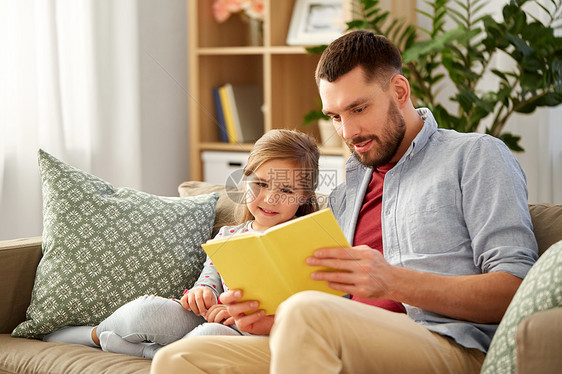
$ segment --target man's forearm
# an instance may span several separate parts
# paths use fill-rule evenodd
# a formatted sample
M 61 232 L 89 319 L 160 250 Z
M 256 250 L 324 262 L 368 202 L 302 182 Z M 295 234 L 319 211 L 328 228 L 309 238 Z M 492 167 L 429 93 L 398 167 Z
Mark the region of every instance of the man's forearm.
M 456 276 L 443 276 L 397 267 L 393 269 L 391 294 L 392 298 L 401 302 L 460 320 L 465 320 L 480 323 L 499 323 L 522 280 L 506 272 L 496 272 L 476 275 Z

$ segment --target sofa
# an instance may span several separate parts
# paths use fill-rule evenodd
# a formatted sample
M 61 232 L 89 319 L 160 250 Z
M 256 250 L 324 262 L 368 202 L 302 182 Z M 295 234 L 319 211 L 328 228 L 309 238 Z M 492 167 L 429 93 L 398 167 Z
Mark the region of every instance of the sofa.
M 10 336 L 13 329 L 26 318 L 26 311 L 29 305 L 37 266 L 42 256 L 42 237 L 0 241 L 0 373 L 78 373 L 82 374 L 91 373 L 149 373 L 151 361 L 146 359 L 111 353 L 84 346 L 49 342 L 34 339 L 18 338 Z M 553 372 L 562 366 L 562 360 L 559 356 L 562 342 L 562 307 L 558 307 L 536 313 L 524 319 L 516 332 L 518 372 Z M 542 204 L 532 204 L 529 207 L 541 256 L 553 243 L 562 240 L 562 205 Z M 179 193 L 181 197 L 193 196 L 214 191 L 220 194 L 217 204 L 215 220 L 215 230 L 231 219 L 235 205 L 229 198 L 226 187 L 191 181 L 182 183 L 179 187 Z

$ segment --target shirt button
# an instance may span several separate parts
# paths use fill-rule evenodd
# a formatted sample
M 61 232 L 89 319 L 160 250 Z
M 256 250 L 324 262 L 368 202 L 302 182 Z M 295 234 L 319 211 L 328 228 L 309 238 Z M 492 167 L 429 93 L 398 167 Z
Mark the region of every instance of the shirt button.
M 387 216 L 390 215 L 390 210 L 387 210 L 386 213 Z

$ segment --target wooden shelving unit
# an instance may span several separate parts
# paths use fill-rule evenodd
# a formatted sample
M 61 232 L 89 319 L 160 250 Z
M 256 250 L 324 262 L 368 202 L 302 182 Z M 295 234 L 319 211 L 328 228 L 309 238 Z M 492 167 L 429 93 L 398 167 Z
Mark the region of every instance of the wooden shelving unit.
M 233 15 L 224 23 L 217 23 L 212 14 L 212 0 L 187 0 L 188 8 L 188 67 L 189 83 L 190 179 L 199 181 L 203 179 L 202 151 L 249 151 L 253 144 L 235 144 L 221 143 L 214 113 L 214 106 L 212 96 L 212 87 L 228 83 L 256 83 L 263 91 L 264 132 L 271 129 L 282 128 L 298 129 L 311 134 L 320 140 L 317 126 L 302 126 L 302 120 L 305 113 L 318 106 L 319 97 L 314 79 L 314 72 L 319 56 L 308 54 L 303 46 L 286 46 L 286 40 L 291 20 L 295 0 L 265 0 L 264 38 L 262 46 L 248 46 L 249 26 L 237 15 Z M 382 4 L 399 17 L 415 17 L 415 0 L 407 0 L 407 3 L 383 0 Z M 347 156 L 349 151 L 344 145 L 340 147 L 320 148 L 322 154 Z M 351 19 L 353 0 L 342 0 L 345 19 Z
M 202 151 L 242 151 L 247 152 L 252 148 L 252 144 L 230 144 L 220 142 L 214 111 L 212 96 L 212 87 L 228 83 L 256 83 L 263 91 L 264 132 L 276 128 L 300 129 L 320 139 L 316 126 L 301 126 L 304 114 L 317 106 L 318 94 L 314 79 L 314 72 L 319 56 L 308 54 L 304 47 L 285 45 L 295 1 L 291 0 L 275 1 L 277 0 L 265 0 L 264 39 L 263 46 L 247 46 L 248 25 L 237 15 L 233 15 L 223 24 L 216 22 L 212 15 L 212 0 L 188 0 L 188 6 L 189 121 L 190 135 L 190 180 L 199 180 L 203 179 L 201 155 Z M 344 156 L 346 152 L 343 146 L 334 148 L 321 148 L 322 154 Z

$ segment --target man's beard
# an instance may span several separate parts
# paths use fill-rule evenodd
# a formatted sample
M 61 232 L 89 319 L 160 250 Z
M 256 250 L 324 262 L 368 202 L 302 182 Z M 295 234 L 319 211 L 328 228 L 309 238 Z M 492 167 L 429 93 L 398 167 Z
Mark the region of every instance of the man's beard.
M 377 168 L 390 162 L 405 136 L 406 126 L 404 119 L 394 102 L 391 102 L 387 114 L 388 125 L 381 137 L 374 135 L 368 135 L 355 138 L 348 141 L 346 143 L 352 152 L 362 164 L 368 167 Z M 354 149 L 353 145 L 367 141 L 371 140 L 375 143 L 370 150 L 364 153 L 357 153 Z

